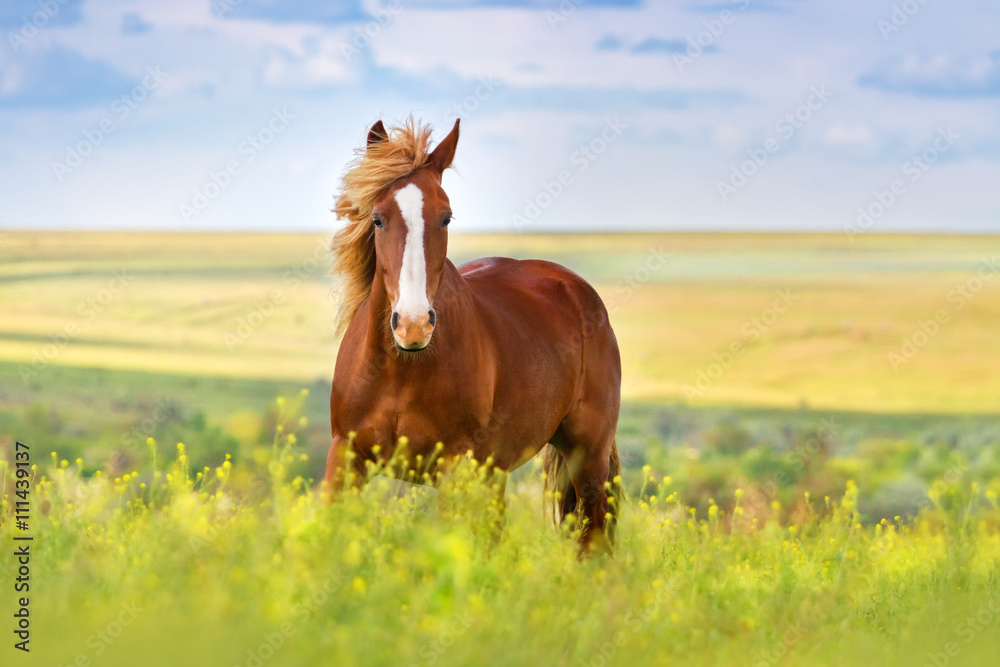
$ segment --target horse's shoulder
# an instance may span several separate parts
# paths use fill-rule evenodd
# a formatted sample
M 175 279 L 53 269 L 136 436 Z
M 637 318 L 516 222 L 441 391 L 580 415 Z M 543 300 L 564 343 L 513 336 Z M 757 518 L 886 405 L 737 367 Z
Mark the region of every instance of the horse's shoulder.
M 591 295 L 596 296 L 596 292 L 588 282 L 578 274 L 563 265 L 546 260 L 533 259 L 519 261 L 518 273 L 521 280 L 535 290 L 545 290 L 558 294 L 588 300 Z
M 474 292 L 496 306 L 501 302 L 519 303 L 524 299 L 543 302 L 549 307 L 564 309 L 568 307 L 578 314 L 604 308 L 599 295 L 587 281 L 571 270 L 559 264 L 545 260 L 533 259 L 520 260 L 498 257 L 492 257 L 475 260 L 463 265 L 459 270 Z

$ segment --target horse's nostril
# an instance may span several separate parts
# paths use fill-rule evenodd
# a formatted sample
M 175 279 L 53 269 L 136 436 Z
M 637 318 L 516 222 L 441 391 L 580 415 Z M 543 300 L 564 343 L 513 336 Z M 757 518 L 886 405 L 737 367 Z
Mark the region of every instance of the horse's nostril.
M 432 309 L 428 312 L 429 323 L 431 327 L 434 327 L 436 323 L 436 311 Z
M 394 330 L 398 328 L 399 318 L 399 314 L 394 311 L 391 316 L 390 324 L 391 322 L 391 328 Z

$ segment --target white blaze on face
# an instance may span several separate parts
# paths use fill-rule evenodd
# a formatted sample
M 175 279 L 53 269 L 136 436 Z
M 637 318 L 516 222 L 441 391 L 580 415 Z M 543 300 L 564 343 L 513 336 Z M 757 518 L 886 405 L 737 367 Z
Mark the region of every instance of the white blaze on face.
M 427 316 L 430 306 L 427 296 L 427 277 L 424 244 L 423 195 L 419 187 L 411 183 L 402 188 L 395 193 L 395 200 L 401 212 L 406 228 L 406 238 L 399 280 L 399 293 L 395 311 L 403 318 Z

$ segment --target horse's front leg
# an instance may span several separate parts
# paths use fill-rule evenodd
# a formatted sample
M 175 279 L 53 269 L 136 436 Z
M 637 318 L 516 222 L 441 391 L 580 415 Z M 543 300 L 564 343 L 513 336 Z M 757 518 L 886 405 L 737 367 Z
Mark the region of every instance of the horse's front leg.
M 335 434 L 330 447 L 327 459 L 324 480 L 324 490 L 329 499 L 334 500 L 340 492 L 346 488 L 360 488 L 366 480 L 367 471 L 363 460 L 353 448 L 351 440 Z

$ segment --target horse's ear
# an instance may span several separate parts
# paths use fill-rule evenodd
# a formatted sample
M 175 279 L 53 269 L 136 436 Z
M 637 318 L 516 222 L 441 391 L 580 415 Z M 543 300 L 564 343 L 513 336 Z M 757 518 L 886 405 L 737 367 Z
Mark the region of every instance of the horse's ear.
M 456 150 L 459 133 L 459 129 L 460 119 L 456 119 L 455 123 L 451 131 L 438 145 L 431 154 L 429 160 L 431 165 L 440 173 L 451 166 Z
M 371 128 L 368 134 L 367 141 L 367 146 L 369 147 L 378 142 L 385 141 L 388 137 L 388 135 L 383 124 L 382 120 L 378 120 Z

